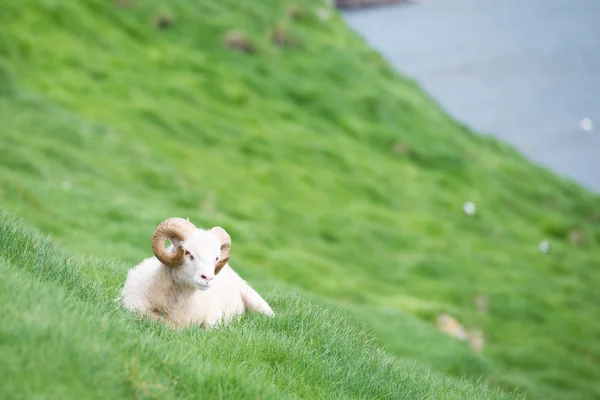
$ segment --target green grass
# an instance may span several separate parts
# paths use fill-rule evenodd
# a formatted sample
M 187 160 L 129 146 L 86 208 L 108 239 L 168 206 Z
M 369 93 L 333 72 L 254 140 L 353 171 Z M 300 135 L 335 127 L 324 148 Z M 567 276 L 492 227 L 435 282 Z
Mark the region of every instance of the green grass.
M 600 220 L 599 197 L 528 162 L 509 146 L 475 134 L 449 117 L 411 81 L 397 74 L 339 20 L 322 21 L 315 17 L 316 1 L 302 3 L 303 18 L 295 22 L 286 17 L 287 1 L 145 1 L 123 8 L 106 1 L 20 0 L 2 6 L 0 28 L 0 205 L 57 241 L 63 250 L 28 247 L 31 231 L 17 227 L 12 219 L 3 219 L 0 252 L 3 270 L 0 335 L 2 377 L 10 373 L 9 383 L 0 385 L 5 397 L 31 398 L 33 393 L 75 398 L 92 386 L 99 398 L 192 396 L 196 393 L 251 398 L 267 397 L 416 398 L 420 397 L 481 398 L 495 394 L 472 383 L 480 380 L 508 391 L 546 399 L 600 397 L 600 291 Z M 232 266 L 259 288 L 280 316 L 271 322 L 251 316 L 220 333 L 172 332 L 124 314 L 112 303 L 129 267 L 151 254 L 150 237 L 157 224 L 171 216 L 188 217 L 201 226 L 223 225 L 233 236 Z M 435 330 L 433 322 L 442 311 L 455 315 L 470 329 L 483 329 L 486 344 L 481 356 Z M 254 55 L 235 52 L 223 45 L 223 36 L 232 29 L 244 31 L 259 50 Z M 278 48 L 268 41 L 269 32 L 279 25 L 302 44 L 299 48 Z M 152 20 L 163 14 L 176 16 L 170 29 L 156 29 Z M 489 312 L 478 312 L 473 302 L 479 293 L 489 296 Z M 467 199 L 476 202 L 478 213 L 469 219 L 460 209 Z M 538 252 L 538 243 L 547 239 L 552 249 L 546 254 Z M 573 229 L 581 230 L 582 240 L 573 243 L 568 239 Z
M 509 397 L 465 381 L 450 379 L 410 362 L 402 362 L 384 352 L 373 343 L 374 338 L 359 321 L 339 309 L 328 307 L 310 296 L 294 294 L 284 286 L 277 290 L 265 290 L 265 294 L 279 312 L 275 320 L 249 314 L 224 328 L 207 332 L 199 329 L 189 329 L 178 332 L 146 320 L 131 318 L 115 304 L 113 299 L 127 265 L 94 259 L 73 260 L 41 235 L 23 228 L 13 219 L 5 218 L 0 221 L 0 246 L 3 250 L 0 268 L 3 278 L 0 283 L 0 346 L 3 356 L 0 362 L 0 372 L 3 377 L 0 393 L 1 398 L 166 398 L 324 398 L 447 398 L 498 399 Z

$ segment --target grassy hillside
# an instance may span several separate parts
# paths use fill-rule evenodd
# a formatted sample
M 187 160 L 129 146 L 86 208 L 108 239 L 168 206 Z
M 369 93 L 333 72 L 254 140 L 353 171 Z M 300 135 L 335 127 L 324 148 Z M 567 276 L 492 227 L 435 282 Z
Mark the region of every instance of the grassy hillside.
M 163 326 L 135 320 L 125 315 L 112 300 L 121 274 L 126 265 L 90 259 L 74 261 L 37 233 L 22 229 L 14 219 L 0 220 L 0 247 L 3 251 L 0 267 L 3 277 L 0 283 L 0 349 L 3 355 L 0 366 L 3 381 L 0 390 L 1 398 L 199 398 L 267 398 L 272 399 L 299 398 L 446 398 L 499 399 L 508 397 L 464 381 L 448 379 L 440 374 L 431 374 L 422 367 L 402 362 L 384 353 L 373 344 L 373 338 L 359 323 L 338 310 L 328 308 L 307 296 L 294 296 L 283 289 L 265 292 L 280 314 L 274 321 L 248 314 L 240 322 L 211 333 L 191 328 L 179 334 Z
M 108 2 L 101 0 L 73 2 L 23 0 L 4 5 L 0 17 L 0 197 L 3 207 L 57 240 L 67 254 L 47 250 L 52 269 L 13 243 L 30 239 L 11 219 L 2 221 L 3 296 L 22 300 L 3 303 L 0 343 L 15 354 L 0 365 L 16 377 L 1 389 L 11 393 L 40 390 L 54 380 L 54 362 L 61 363 L 65 382 L 52 387 L 57 398 L 93 385 L 103 391 L 98 397 L 113 397 L 127 389 L 154 395 L 192 395 L 196 391 L 255 397 L 313 397 L 322 391 L 333 397 L 415 397 L 416 390 L 449 398 L 493 396 L 490 392 L 436 373 L 465 377 L 541 398 L 592 398 L 600 396 L 600 319 L 599 305 L 600 215 L 598 197 L 527 162 L 509 147 L 476 135 L 450 118 L 412 82 L 396 74 L 332 14 L 332 19 L 317 18 L 317 2 L 303 2 L 290 19 L 287 2 L 182 1 Z M 250 317 L 224 334 L 226 352 L 220 352 L 216 335 L 196 332 L 177 334 L 125 317 L 111 302 L 129 267 L 150 253 L 150 236 L 158 223 L 169 216 L 184 216 L 203 226 L 222 225 L 233 235 L 232 266 L 262 290 L 283 316 L 272 323 Z M 432 323 L 441 311 L 456 315 L 469 329 L 481 329 L 486 337 L 481 356 L 435 330 Z M 242 32 L 257 50 L 251 54 L 232 50 L 224 38 L 233 31 Z M 269 40 L 274 30 L 294 43 L 281 48 Z M 467 199 L 477 203 L 477 215 L 467 218 L 461 209 Z M 486 295 L 490 309 L 478 312 L 473 300 Z M 40 378 L 29 390 L 20 378 L 33 373 Z M 69 256 L 84 256 L 73 272 L 65 263 Z M 550 252 L 541 254 L 537 247 L 542 240 L 549 240 Z M 371 331 L 376 341 L 359 348 Z M 14 282 L 25 282 L 30 291 L 17 290 Z M 45 347 L 43 351 L 30 362 L 34 349 Z M 164 30 L 156 20 L 173 22 Z M 195 346 L 206 340 L 214 346 Z

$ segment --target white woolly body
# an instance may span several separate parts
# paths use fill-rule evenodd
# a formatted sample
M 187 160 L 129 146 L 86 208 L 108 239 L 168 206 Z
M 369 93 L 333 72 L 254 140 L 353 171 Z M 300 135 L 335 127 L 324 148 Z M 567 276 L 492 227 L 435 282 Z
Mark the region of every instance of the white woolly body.
M 176 267 L 166 267 L 155 256 L 145 259 L 129 271 L 120 299 L 125 308 L 156 319 L 164 320 L 175 326 L 186 326 L 192 324 L 199 324 L 209 327 L 221 322 L 226 322 L 248 310 L 271 316 L 275 315 L 265 300 L 227 264 L 210 281 L 208 289 L 200 290 L 190 278 L 194 275 L 193 266 L 184 264 Z M 201 234 L 197 241 L 206 246 L 207 238 L 204 231 L 199 230 Z M 172 254 L 177 250 L 173 245 L 167 250 Z M 206 253 L 206 249 L 201 249 L 197 257 L 203 252 Z M 185 242 L 195 242 L 189 239 Z

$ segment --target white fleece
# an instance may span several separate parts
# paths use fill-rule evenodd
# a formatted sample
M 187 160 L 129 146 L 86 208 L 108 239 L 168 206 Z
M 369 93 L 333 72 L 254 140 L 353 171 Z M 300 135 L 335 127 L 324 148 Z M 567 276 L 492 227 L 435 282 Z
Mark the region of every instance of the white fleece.
M 207 290 L 202 291 L 197 289 L 194 285 L 182 278 L 182 274 L 177 267 L 166 267 L 154 256 L 144 260 L 129 271 L 120 299 L 125 308 L 153 318 L 165 320 L 175 326 L 186 326 L 192 324 L 200 324 L 206 327 L 211 327 L 221 321 L 226 322 L 248 310 L 261 313 L 270 316 L 274 315 L 273 311 L 262 297 L 227 264 L 213 279 L 211 287 Z

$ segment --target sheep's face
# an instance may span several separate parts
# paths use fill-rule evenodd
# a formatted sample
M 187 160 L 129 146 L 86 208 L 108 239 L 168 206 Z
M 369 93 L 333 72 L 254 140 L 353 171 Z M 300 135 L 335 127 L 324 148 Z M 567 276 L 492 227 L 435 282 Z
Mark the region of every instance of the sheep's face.
M 183 260 L 178 272 L 179 278 L 203 291 L 210 288 L 216 275 L 225 264 L 228 261 L 220 259 L 221 251 L 221 239 L 214 234 L 208 231 L 199 230 L 180 244 L 184 250 L 184 255 Z

